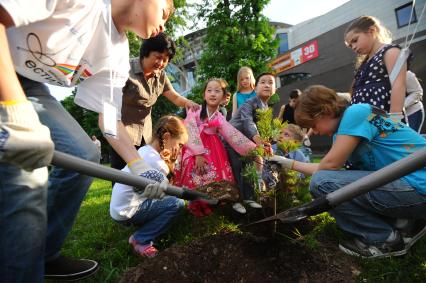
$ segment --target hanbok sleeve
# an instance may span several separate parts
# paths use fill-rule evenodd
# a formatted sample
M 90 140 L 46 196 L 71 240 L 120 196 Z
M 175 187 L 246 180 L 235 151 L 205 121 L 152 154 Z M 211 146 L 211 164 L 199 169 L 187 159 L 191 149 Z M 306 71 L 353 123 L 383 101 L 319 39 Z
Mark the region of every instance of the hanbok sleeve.
M 187 128 L 189 138 L 187 143 L 186 145 L 187 149 L 189 149 L 192 154 L 190 155 L 198 155 L 206 153 L 206 151 L 201 140 L 200 135 L 200 129 L 198 128 L 197 121 L 197 117 L 199 117 L 200 110 L 196 111 L 189 110 L 188 112 L 187 110 L 187 116 L 184 122 L 184 123 Z
M 218 128 L 218 132 L 231 147 L 240 155 L 245 156 L 249 154 L 252 150 L 256 148 L 256 144 L 249 139 L 235 128 L 220 114 L 218 118 L 220 122 L 220 126 Z

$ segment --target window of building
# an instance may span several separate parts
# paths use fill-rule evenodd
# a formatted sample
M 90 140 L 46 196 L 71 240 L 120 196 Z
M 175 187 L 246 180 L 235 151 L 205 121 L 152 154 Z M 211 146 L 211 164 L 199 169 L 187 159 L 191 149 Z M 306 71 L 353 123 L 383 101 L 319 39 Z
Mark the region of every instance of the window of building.
M 276 35 L 279 40 L 279 43 L 278 54 L 281 54 L 289 50 L 288 41 L 288 34 L 286 33 L 280 33 Z
M 309 73 L 287 73 L 289 74 L 280 75 L 280 80 L 281 86 L 289 85 L 289 84 L 300 81 L 305 80 L 311 78 L 311 74 Z
M 397 22 L 398 28 L 400 28 L 408 25 L 409 23 L 412 6 L 413 2 L 410 2 L 406 4 L 395 9 L 395 11 Z M 411 23 L 415 23 L 417 22 L 417 18 L 416 13 L 414 8 L 413 13 L 413 15 L 411 17 Z

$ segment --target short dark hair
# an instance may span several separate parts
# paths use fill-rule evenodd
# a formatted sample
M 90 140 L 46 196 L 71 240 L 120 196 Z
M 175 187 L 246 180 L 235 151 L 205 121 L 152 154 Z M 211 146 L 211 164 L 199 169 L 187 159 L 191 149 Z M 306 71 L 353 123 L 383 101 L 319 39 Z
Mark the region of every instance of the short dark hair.
M 275 78 L 275 75 L 273 73 L 269 72 L 266 72 L 259 74 L 256 79 L 255 86 L 257 86 L 258 82 L 259 81 L 261 77 L 266 76 L 271 76 Z
M 168 36 L 164 33 L 162 32 L 157 35 L 157 36 L 144 40 L 141 46 L 140 51 L 140 58 L 148 57 L 151 52 L 159 52 L 161 53 L 166 52 L 168 53 L 169 61 L 171 61 L 174 56 L 176 52 L 176 46 L 173 40 Z
M 301 94 L 302 93 L 300 89 L 293 89 L 290 93 L 289 97 L 291 98 L 289 99 L 297 99 Z

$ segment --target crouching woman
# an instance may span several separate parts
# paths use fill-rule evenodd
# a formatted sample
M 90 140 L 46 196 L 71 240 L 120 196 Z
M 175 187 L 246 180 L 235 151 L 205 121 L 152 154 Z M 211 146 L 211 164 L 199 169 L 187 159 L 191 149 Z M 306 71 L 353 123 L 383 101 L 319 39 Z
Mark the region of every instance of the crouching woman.
M 331 149 L 319 163 L 305 163 L 277 156 L 270 158 L 285 167 L 311 176 L 310 191 L 314 198 L 321 197 L 407 156 L 412 153 L 426 146 L 426 139 L 402 123 L 391 119 L 386 112 L 367 104 L 348 105 L 346 101 L 337 96 L 335 91 L 323 86 L 315 85 L 306 89 L 300 97 L 295 110 L 295 118 L 298 125 L 304 128 L 312 128 L 315 134 L 334 136 Z M 426 211 L 426 167 L 342 204 L 330 211 L 340 228 L 352 236 L 351 240 L 343 242 L 338 246 L 346 253 L 368 258 L 373 258 L 403 255 L 426 231 L 425 225 Z M 353 164 L 353 170 L 341 170 L 346 160 Z

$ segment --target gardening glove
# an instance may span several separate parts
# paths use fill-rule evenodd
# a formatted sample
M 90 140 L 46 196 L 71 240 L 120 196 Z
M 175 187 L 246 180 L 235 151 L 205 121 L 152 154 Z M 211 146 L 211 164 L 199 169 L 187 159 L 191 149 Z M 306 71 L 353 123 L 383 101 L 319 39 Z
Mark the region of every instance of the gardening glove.
M 31 171 L 35 169 L 49 165 L 53 157 L 54 145 L 51 139 L 49 129 L 40 122 L 37 114 L 30 101 L 17 102 L 13 101 L 0 102 L 0 161 L 10 163 L 20 167 L 27 171 Z
M 303 137 L 302 143 L 305 147 L 309 147 L 311 146 L 311 142 L 309 137 L 306 135 L 305 135 L 304 139 Z
M 274 162 L 279 164 L 284 169 L 293 169 L 294 160 L 293 159 L 289 159 L 282 156 L 274 155 L 273 156 L 268 158 L 267 160 L 270 162 Z
M 202 200 L 197 200 L 189 202 L 188 207 L 188 211 L 189 209 L 190 213 L 197 217 L 202 217 L 210 215 L 212 212 L 212 210 L 209 204 L 206 202 Z
M 151 199 L 162 199 L 165 195 L 165 191 L 167 187 L 168 183 L 168 179 L 159 171 L 149 166 L 141 159 L 136 159 L 138 160 L 132 162 L 128 164 L 130 171 L 135 175 L 147 178 L 151 180 L 156 181 L 156 183 L 149 184 L 143 189 L 138 187 L 134 187 L 134 191 L 139 194 L 143 197 Z

